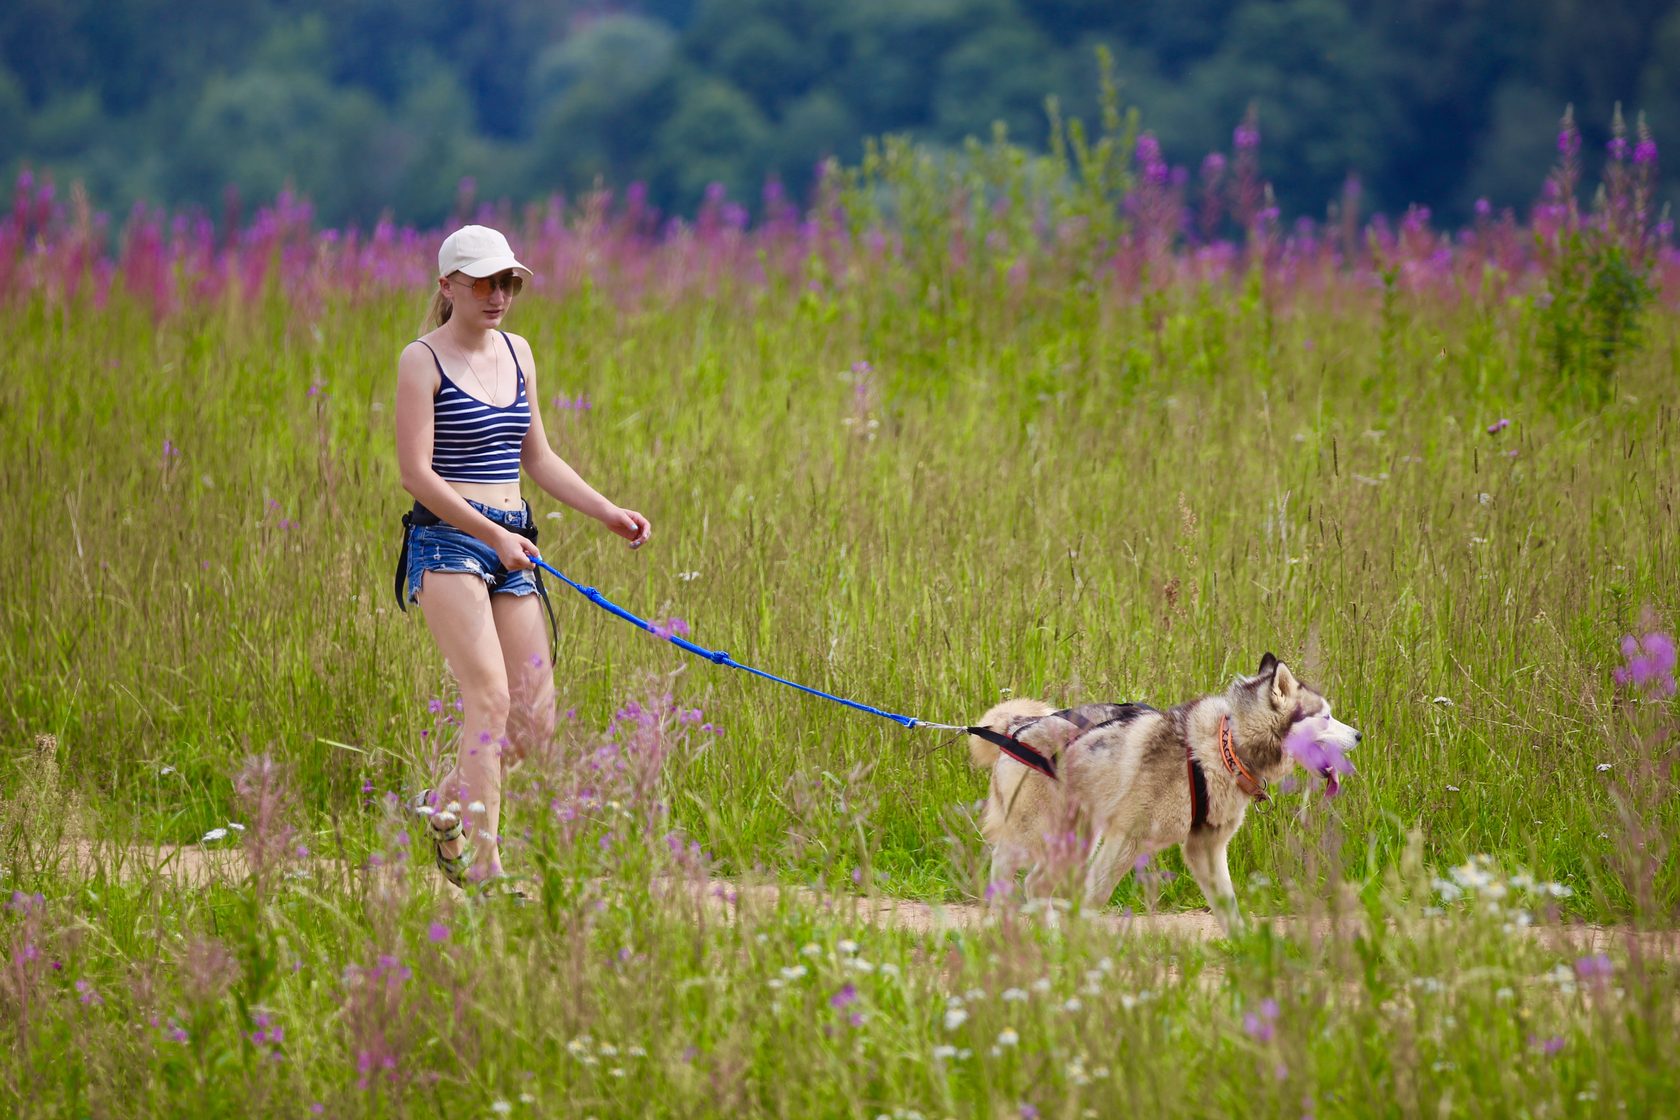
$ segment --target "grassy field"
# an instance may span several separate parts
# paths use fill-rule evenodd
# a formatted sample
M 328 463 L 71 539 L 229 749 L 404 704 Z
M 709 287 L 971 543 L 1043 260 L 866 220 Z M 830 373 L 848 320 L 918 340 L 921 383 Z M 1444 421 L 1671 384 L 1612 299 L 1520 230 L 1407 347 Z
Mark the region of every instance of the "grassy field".
M 553 751 L 514 774 L 509 866 L 539 883 L 539 905 L 463 904 L 442 893 L 394 807 L 449 747 L 452 687 L 421 619 L 397 612 L 390 587 L 402 508 L 390 431 L 395 355 L 419 324 L 422 293 L 290 303 L 279 287 L 155 317 L 137 300 L 29 301 L 12 313 L 0 397 L 4 889 L 4 1110 L 43 1115 L 708 1115 L 891 1116 L 1645 1114 L 1674 1095 L 1675 978 L 1663 955 L 1568 953 L 1509 930 L 1560 919 L 1668 927 L 1680 902 L 1670 703 L 1616 686 L 1622 635 L 1674 629 L 1680 353 L 1671 312 L 1650 310 L 1604 401 L 1590 405 L 1550 373 L 1532 299 L 1384 293 L 1375 283 L 1173 285 L 1132 300 L 1103 287 L 954 272 L 939 285 L 890 260 L 838 282 L 724 281 L 708 293 L 626 303 L 592 287 L 522 300 L 508 325 L 533 341 L 554 444 L 598 489 L 651 517 L 656 538 L 640 553 L 533 492 L 547 560 L 644 617 L 686 619 L 693 640 L 795 680 L 928 720 L 967 721 L 1004 695 L 1167 705 L 1219 687 L 1275 651 L 1366 733 L 1343 797 L 1326 803 L 1313 783 L 1253 814 L 1231 850 L 1239 899 L 1259 915 L 1359 916 L 1360 934 L 1260 931 L 1216 944 L 1130 937 L 1014 911 L 981 930 L 927 933 L 873 926 L 802 896 L 756 903 L 729 893 L 755 881 L 954 903 L 982 895 L 984 856 L 971 821 L 985 786 L 960 745 L 690 659 L 558 588 L 561 731 Z M 252 872 L 201 890 L 67 858 L 79 837 L 108 845 L 245 846 Z M 1112 905 L 1173 911 L 1203 905 L 1174 855 Z M 57 742 L 54 779 L 38 737 Z

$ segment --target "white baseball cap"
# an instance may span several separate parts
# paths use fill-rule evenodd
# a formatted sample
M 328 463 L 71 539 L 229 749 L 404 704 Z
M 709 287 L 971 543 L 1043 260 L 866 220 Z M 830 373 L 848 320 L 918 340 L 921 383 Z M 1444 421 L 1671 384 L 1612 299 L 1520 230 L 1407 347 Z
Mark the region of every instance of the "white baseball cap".
M 520 273 L 527 281 L 533 278 L 533 272 L 517 260 L 505 236 L 495 229 L 480 225 L 467 225 L 450 234 L 440 247 L 438 260 L 439 276 L 443 278 L 457 271 L 474 278 L 488 277 L 510 269 Z

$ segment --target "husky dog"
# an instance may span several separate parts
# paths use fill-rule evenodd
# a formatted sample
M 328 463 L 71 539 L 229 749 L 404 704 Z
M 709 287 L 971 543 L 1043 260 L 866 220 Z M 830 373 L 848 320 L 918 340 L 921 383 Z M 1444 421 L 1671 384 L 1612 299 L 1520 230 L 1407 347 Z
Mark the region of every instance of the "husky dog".
M 1055 779 L 1035 771 L 976 734 L 970 736 L 970 754 L 975 766 L 992 772 L 980 830 L 992 850 L 992 882 L 1011 881 L 1021 866 L 1029 867 L 1026 892 L 1034 898 L 1054 890 L 1055 856 L 1070 835 L 1091 837 L 1090 854 L 1083 856 L 1083 903 L 1092 909 L 1106 905 L 1119 881 L 1141 858 L 1180 843 L 1188 867 L 1228 934 L 1239 928 L 1240 918 L 1227 864 L 1227 844 L 1242 823 L 1250 801 L 1265 799 L 1265 783 L 1281 775 L 1290 763 L 1283 741 L 1300 721 L 1315 720 L 1313 740 L 1331 747 L 1335 757 L 1360 741 L 1361 732 L 1333 718 L 1325 696 L 1299 682 L 1289 668 L 1267 652 L 1254 676 L 1237 678 L 1224 693 L 1205 696 L 1163 711 L 1137 704 L 1090 704 L 1060 712 L 1035 699 L 1010 699 L 989 710 L 977 726 L 1008 737 L 1054 762 Z M 1333 784 L 1335 771 L 1327 765 L 1321 774 Z

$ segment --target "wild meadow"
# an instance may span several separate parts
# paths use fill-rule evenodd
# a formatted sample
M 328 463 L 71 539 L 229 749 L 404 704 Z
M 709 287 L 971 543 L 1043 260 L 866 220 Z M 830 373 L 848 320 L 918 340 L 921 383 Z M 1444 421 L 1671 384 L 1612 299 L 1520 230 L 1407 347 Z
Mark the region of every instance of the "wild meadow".
M 901 714 L 966 723 L 1004 695 L 1169 705 L 1222 686 L 1276 652 L 1365 733 L 1339 798 L 1309 777 L 1252 812 L 1231 853 L 1247 933 L 1209 940 L 1156 920 L 1205 906 L 1174 851 L 1139 869 L 1095 917 L 990 885 L 974 817 L 986 783 L 949 734 L 903 727 L 686 656 L 557 586 L 559 733 L 510 773 L 507 856 L 531 900 L 463 895 L 443 884 L 402 804 L 455 748 L 452 685 L 421 620 L 391 593 L 401 511 L 390 419 L 397 351 L 420 330 L 440 229 L 320 230 L 303 202 L 285 197 L 240 225 L 137 209 L 119 228 L 44 182 L 20 181 L 0 230 L 7 346 L 0 384 L 0 735 L 0 1112 L 31 1116 L 584 1116 L 1653 1115 L 1677 1097 L 1674 657 L 1680 486 L 1680 253 L 1647 192 L 1655 145 L 1619 132 L 1600 184 L 1582 184 L 1572 121 L 1536 207 L 1440 231 L 1426 214 L 1362 216 L 1352 189 L 1326 220 L 1282 228 L 1256 172 L 1253 122 L 1194 172 L 1167 167 L 1137 124 L 1113 112 L 1100 128 L 1058 127 L 1047 158 L 996 141 L 948 158 L 889 141 L 798 205 L 771 190 L 749 211 L 717 195 L 690 221 L 659 218 L 632 193 L 462 213 L 502 227 L 539 276 L 508 322 L 534 344 L 553 443 L 599 490 L 651 517 L 655 539 L 639 552 L 533 491 L 545 559 L 618 603 L 751 665 Z

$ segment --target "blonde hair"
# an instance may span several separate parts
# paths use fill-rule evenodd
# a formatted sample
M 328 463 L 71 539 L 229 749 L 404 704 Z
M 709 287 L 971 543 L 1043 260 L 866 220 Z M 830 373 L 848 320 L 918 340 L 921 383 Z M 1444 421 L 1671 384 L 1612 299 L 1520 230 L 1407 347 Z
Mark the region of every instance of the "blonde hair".
M 448 322 L 451 316 L 453 308 L 453 301 L 445 297 L 441 289 L 435 289 L 428 310 L 422 332 L 427 332 Z

